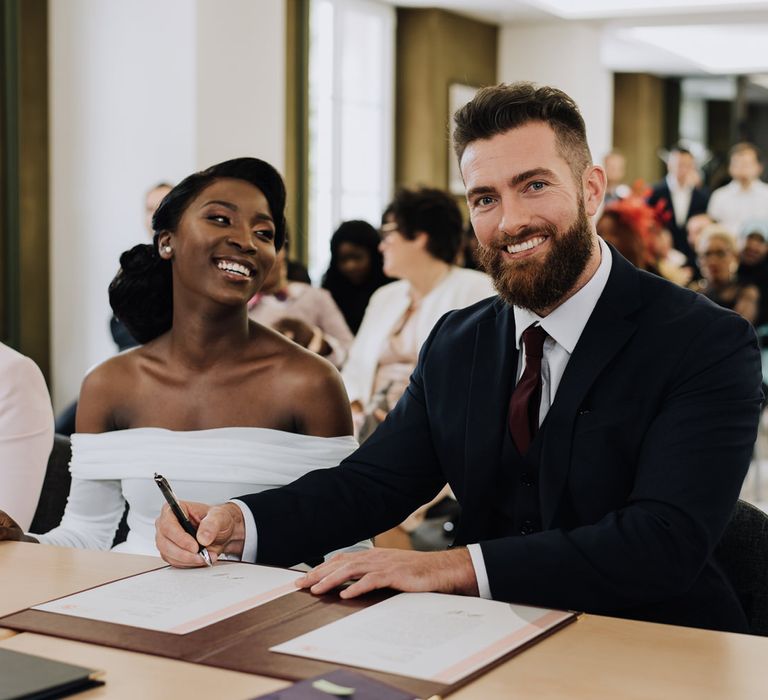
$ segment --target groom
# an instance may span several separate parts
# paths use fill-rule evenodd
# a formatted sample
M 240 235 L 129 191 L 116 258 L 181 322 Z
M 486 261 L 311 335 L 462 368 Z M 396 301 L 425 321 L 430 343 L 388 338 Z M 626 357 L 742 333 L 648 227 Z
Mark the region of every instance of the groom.
M 290 565 L 385 531 L 434 496 L 447 480 L 463 509 L 453 549 L 427 553 L 380 549 L 336 556 L 304 576 L 298 584 L 320 594 L 354 578 L 340 594 L 348 598 L 376 588 L 462 593 L 515 602 L 723 630 L 746 631 L 746 616 L 712 553 L 728 521 L 750 461 L 760 410 L 760 355 L 749 323 L 687 290 L 635 269 L 597 236 L 593 222 L 605 190 L 605 171 L 592 164 L 583 120 L 575 103 L 558 89 L 521 83 L 486 88 L 456 114 L 455 145 L 484 267 L 493 278 L 498 296 L 442 317 L 424 346 L 407 392 L 372 438 L 335 469 L 313 472 L 287 486 L 220 505 L 186 504 L 199 525 L 198 540 L 213 553 L 228 552 L 259 563 Z M 176 566 L 201 566 L 196 543 L 165 509 L 157 521 L 157 544 L 165 560 Z

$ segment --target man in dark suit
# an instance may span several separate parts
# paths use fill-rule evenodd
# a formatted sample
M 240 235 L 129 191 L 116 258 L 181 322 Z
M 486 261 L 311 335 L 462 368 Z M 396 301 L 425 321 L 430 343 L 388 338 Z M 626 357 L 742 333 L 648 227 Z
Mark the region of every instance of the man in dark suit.
M 656 207 L 660 201 L 661 210 L 666 213 L 665 225 L 672 234 L 674 248 L 686 255 L 689 265 L 698 270 L 695 252 L 689 241 L 687 231 L 687 222 L 693 216 L 706 213 L 709 199 L 709 191 L 704 187 L 698 186 L 699 177 L 694 156 L 690 151 L 680 146 L 671 149 L 667 161 L 667 177 L 662 182 L 655 184 L 647 200 L 650 205 Z
M 592 219 L 605 193 L 605 172 L 591 163 L 583 120 L 573 100 L 559 90 L 520 83 L 482 89 L 456 116 L 455 141 L 480 254 L 501 295 L 443 316 L 424 345 L 407 392 L 374 435 L 338 468 L 311 473 L 283 488 L 246 496 L 221 506 L 185 504 L 199 528 L 197 537 L 212 553 L 229 552 L 260 563 L 291 565 L 389 529 L 449 482 L 463 510 L 454 548 L 441 553 L 379 549 L 337 556 L 315 568 L 298 583 L 318 594 L 356 578 L 340 595 L 346 599 L 378 587 L 481 595 L 501 600 L 726 630 L 746 630 L 744 612 L 711 553 L 726 526 L 749 463 L 760 409 L 760 357 L 748 322 L 701 297 L 634 268 L 597 237 Z M 195 540 L 184 533 L 166 508 L 158 519 L 157 544 L 165 559 L 176 566 L 201 566 Z

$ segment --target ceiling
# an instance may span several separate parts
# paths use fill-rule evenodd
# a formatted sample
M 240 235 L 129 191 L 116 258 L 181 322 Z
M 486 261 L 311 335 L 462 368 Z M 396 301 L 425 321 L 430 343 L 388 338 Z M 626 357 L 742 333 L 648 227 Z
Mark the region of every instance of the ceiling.
M 437 7 L 496 24 L 546 23 L 574 21 L 588 22 L 602 28 L 602 56 L 606 67 L 614 71 L 633 72 L 649 72 L 660 75 L 722 76 L 740 74 L 768 74 L 768 0 L 450 0 L 384 0 L 395 5 L 405 7 Z

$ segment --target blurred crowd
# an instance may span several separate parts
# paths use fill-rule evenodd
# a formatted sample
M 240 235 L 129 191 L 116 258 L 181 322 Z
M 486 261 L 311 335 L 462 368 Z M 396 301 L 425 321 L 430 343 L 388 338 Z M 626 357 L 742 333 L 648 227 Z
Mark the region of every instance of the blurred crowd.
M 711 192 L 703 183 L 701 166 L 690 149 L 675 145 L 666 155 L 666 178 L 650 185 L 628 176 L 625 157 L 618 151 L 609 152 L 604 161 L 608 182 L 608 192 L 597 225 L 598 233 L 637 267 L 699 292 L 719 305 L 734 310 L 752 323 L 761 337 L 767 335 L 765 325 L 768 321 L 768 185 L 760 179 L 763 171 L 762 155 L 755 145 L 744 142 L 733 146 L 729 154 L 728 173 L 731 180 Z

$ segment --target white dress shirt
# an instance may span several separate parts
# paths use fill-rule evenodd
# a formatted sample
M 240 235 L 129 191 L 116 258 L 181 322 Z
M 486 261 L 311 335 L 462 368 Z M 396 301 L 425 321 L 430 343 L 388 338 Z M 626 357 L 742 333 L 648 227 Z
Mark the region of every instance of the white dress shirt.
M 690 207 L 694 186 L 684 186 L 680 185 L 675 177 L 668 175 L 666 178 L 666 183 L 670 192 L 671 202 L 676 224 L 680 228 L 684 228 L 686 224 Z
M 599 238 L 601 253 L 601 263 L 592 278 L 574 295 L 544 318 L 526 309 L 514 307 L 516 349 L 521 350 L 521 335 L 529 326 L 538 323 L 548 334 L 543 347 L 542 368 L 542 388 L 539 415 L 540 426 L 555 399 L 557 390 L 573 351 L 606 285 L 612 265 L 611 251 L 603 239 Z M 476 575 L 480 597 L 491 599 L 490 587 L 481 547 L 477 544 L 469 544 L 468 548 Z M 516 382 L 521 378 L 525 365 L 525 352 L 519 352 Z
M 707 212 L 709 216 L 728 228 L 734 236 L 739 236 L 742 232 L 743 225 L 750 220 L 768 221 L 768 184 L 756 179 L 745 190 L 738 182 L 734 181 L 717 189 L 712 193 L 709 203 Z
M 612 265 L 611 253 L 606 243 L 600 237 L 601 262 L 593 277 L 574 295 L 544 318 L 528 310 L 513 306 L 516 329 L 516 348 L 520 350 L 522 332 L 532 324 L 539 323 L 548 334 L 543 350 L 542 367 L 542 397 L 539 418 L 539 425 L 543 421 L 552 403 L 570 357 L 606 285 Z M 242 561 L 256 562 L 257 536 L 255 521 L 251 512 L 245 504 L 237 500 L 233 500 L 242 511 L 245 525 L 245 539 Z M 477 579 L 480 596 L 487 599 L 491 598 L 490 586 L 480 544 L 469 544 L 468 548 Z M 517 383 L 524 369 L 524 353 L 518 353 Z

